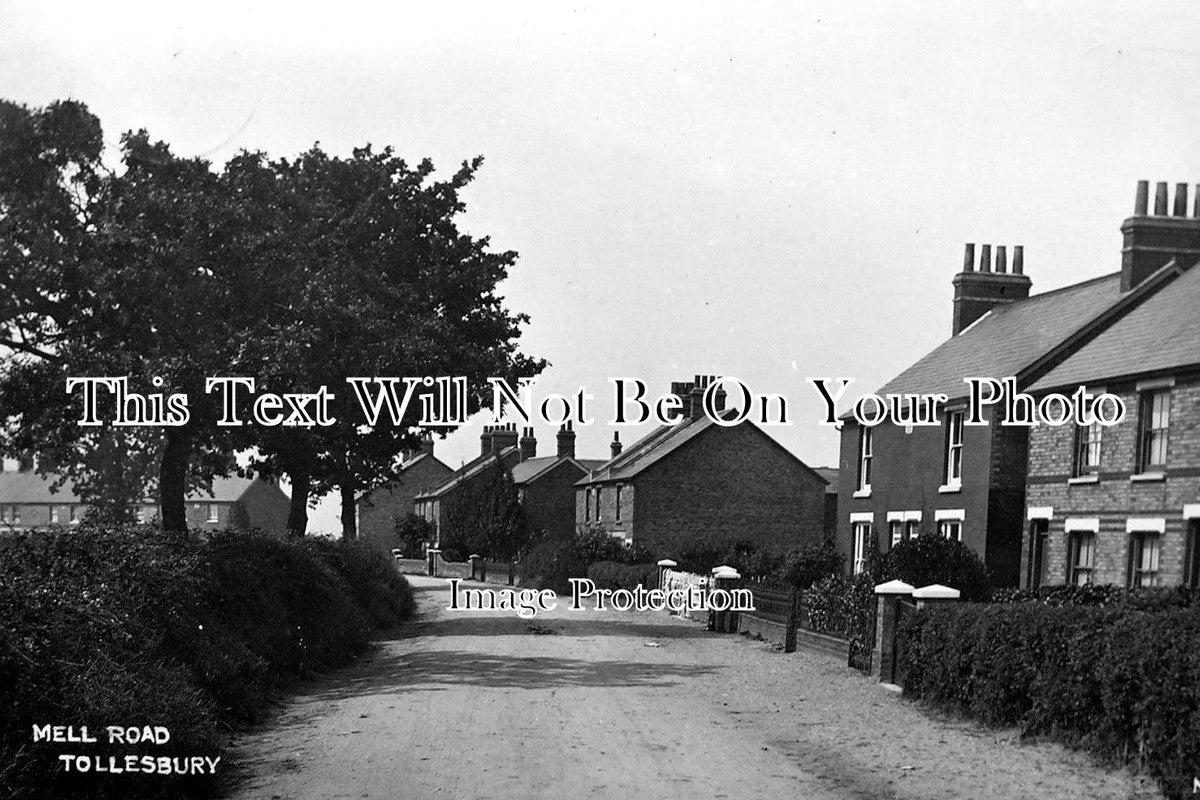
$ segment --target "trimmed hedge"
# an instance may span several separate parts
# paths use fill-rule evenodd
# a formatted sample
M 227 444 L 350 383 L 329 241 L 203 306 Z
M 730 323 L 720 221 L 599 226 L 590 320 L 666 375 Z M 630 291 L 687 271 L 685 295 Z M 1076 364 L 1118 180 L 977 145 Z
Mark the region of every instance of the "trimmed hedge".
M 394 624 L 412 612 L 411 590 L 386 560 L 356 545 L 310 541 L 294 544 L 243 533 L 220 533 L 204 541 L 166 536 L 150 528 L 80 529 L 21 533 L 0 538 L 0 796 L 35 798 L 90 797 L 174 797 L 210 794 L 216 787 L 213 778 L 63 773 L 58 770 L 58 754 L 214 756 L 221 754 L 224 730 L 254 718 L 270 698 L 301 675 L 344 663 L 365 646 L 373 629 Z M 86 725 L 93 736 L 108 725 L 168 727 L 172 739 L 164 746 L 106 745 L 58 745 L 32 742 L 32 725 Z
M 1019 726 L 1024 734 L 1046 737 L 1086 749 L 1113 762 L 1127 762 L 1155 777 L 1170 798 L 1191 796 L 1193 776 L 1200 776 L 1200 611 L 1184 607 L 1149 612 L 1124 606 L 1078 605 L 1053 606 L 1041 603 L 949 605 L 921 611 L 904 620 L 898 633 L 905 694 L 975 717 L 990 725 Z
M 522 585 L 540 589 L 547 588 L 563 594 L 570 591 L 569 579 L 586 577 L 591 565 L 601 562 L 614 562 L 622 564 L 632 564 L 646 561 L 648 555 L 642 546 L 627 544 L 622 540 L 593 529 L 567 537 L 544 539 L 525 553 L 518 564 Z

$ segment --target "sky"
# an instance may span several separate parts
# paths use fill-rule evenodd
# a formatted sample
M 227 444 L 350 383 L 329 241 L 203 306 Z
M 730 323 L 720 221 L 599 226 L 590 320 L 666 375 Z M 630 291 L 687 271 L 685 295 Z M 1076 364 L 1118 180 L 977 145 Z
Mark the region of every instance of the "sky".
M 219 165 L 244 148 L 289 157 L 316 143 L 338 155 L 366 143 L 392 146 L 412 163 L 429 156 L 444 175 L 478 154 L 485 164 L 465 196 L 464 229 L 520 256 L 501 291 L 509 308 L 530 314 L 521 349 L 550 361 L 534 392 L 592 392 L 597 423 L 577 432 L 580 457 L 605 457 L 613 430 L 610 376 L 640 377 L 655 395 L 696 374 L 736 375 L 756 392 L 787 395 L 793 424 L 769 432 L 810 466 L 837 464 L 837 432 L 817 424 L 823 406 L 807 377 L 854 377 L 849 396 L 875 389 L 950 335 L 952 276 L 961 269 L 964 242 L 1022 246 L 1035 293 L 1119 270 L 1122 220 L 1132 213 L 1136 180 L 1200 183 L 1199 5 L 1191 2 L 1140 3 L 801 3 L 286 3 L 15 3 L 0 0 L 0 96 L 36 107 L 68 96 L 88 103 L 114 147 L 122 131 L 144 127 L 182 155 L 203 155 Z M 479 420 L 437 444 L 437 454 L 453 467 L 478 453 Z M 336 510 L 326 502 L 314 514 L 313 529 L 337 530 Z M 539 454 L 553 454 L 554 427 L 538 425 Z M 621 429 L 627 444 L 649 429 Z

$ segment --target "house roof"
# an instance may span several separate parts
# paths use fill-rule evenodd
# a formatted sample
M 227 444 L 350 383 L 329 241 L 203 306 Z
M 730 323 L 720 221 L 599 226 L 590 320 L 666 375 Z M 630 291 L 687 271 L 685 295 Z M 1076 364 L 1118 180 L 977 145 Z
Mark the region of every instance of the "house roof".
M 661 426 L 627 448 L 619 455 L 591 472 L 576 484 L 577 486 L 598 483 L 629 480 L 661 461 L 716 425 L 714 421 L 705 414 L 699 418 L 686 420 L 675 426 Z M 789 451 L 750 422 L 739 423 L 749 426 L 821 480 L 826 480 Z
M 818 466 L 811 469 L 827 481 L 826 493 L 835 495 L 839 492 L 837 487 L 839 470 L 837 467 Z
M 55 492 L 51 489 L 60 477 L 52 473 L 45 476 L 32 472 L 7 472 L 0 472 L 0 503 L 35 504 L 66 504 L 79 503 L 80 499 L 70 481 L 64 482 Z M 192 491 L 185 498 L 189 502 L 237 502 L 256 480 L 234 476 L 213 478 L 212 491 Z
M 360 501 L 370 497 L 376 491 L 382 490 L 394 485 L 395 481 L 401 478 L 405 472 L 422 463 L 439 464 L 448 471 L 452 469 L 430 452 L 422 452 L 404 462 L 398 467 L 394 476 L 386 482 L 364 493 L 358 498 Z
M 572 464 L 585 474 L 603 464 L 602 460 L 589 459 L 583 460 L 567 457 L 552 456 L 528 459 L 513 466 L 511 473 L 515 484 L 520 485 L 533 482 L 550 472 L 561 463 L 566 462 Z
M 427 499 L 439 497 L 447 493 L 457 486 L 464 480 L 478 474 L 489 466 L 511 454 L 518 452 L 518 447 L 512 446 L 492 452 L 479 456 L 456 470 L 448 480 L 435 488 L 417 495 L 414 499 Z
M 964 381 L 965 377 L 992 377 L 997 379 L 1018 375 L 1120 300 L 1120 276 L 1118 272 L 993 308 L 972 325 L 950 338 L 884 385 L 877 394 L 922 394 L 945 393 L 950 399 L 965 396 L 968 388 Z
M 1180 269 L 1179 277 L 1110 326 L 1031 386 L 1032 390 L 1043 390 L 1104 380 L 1200 365 L 1200 265 Z

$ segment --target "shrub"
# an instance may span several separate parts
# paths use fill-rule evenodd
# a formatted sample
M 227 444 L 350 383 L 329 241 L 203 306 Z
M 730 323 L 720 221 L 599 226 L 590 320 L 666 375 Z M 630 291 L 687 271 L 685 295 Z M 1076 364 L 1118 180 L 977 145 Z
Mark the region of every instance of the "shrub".
M 1085 748 L 1102 757 L 1129 762 L 1156 777 L 1169 797 L 1190 796 L 1192 776 L 1200 772 L 1200 612 L 1193 608 L 1174 607 L 1149 611 L 1125 605 L 1028 603 L 958 604 L 923 610 L 903 620 L 898 634 L 905 694 L 973 715 L 993 725 L 1018 725 L 1025 734 L 1044 736 Z
M 420 557 L 423 551 L 423 546 L 427 543 L 434 541 L 434 530 L 431 522 L 418 515 L 411 513 L 403 517 L 397 517 L 395 523 L 396 546 L 408 557 Z
M 832 575 L 841 575 L 844 569 L 844 557 L 839 553 L 831 542 L 825 542 L 818 546 L 810 546 L 793 550 L 786 554 L 784 562 L 779 571 L 781 581 L 803 590 L 810 588 L 820 580 Z
M 523 585 L 539 588 L 548 588 L 561 593 L 569 591 L 569 579 L 587 577 L 589 565 L 605 561 L 627 564 L 648 560 L 644 549 L 636 545 L 630 546 L 620 539 L 612 537 L 602 532 L 590 530 L 578 533 L 574 537 L 545 539 L 534 546 L 523 556 L 518 566 Z
M 648 589 L 657 588 L 659 569 L 656 564 L 624 564 L 608 561 L 602 561 L 588 566 L 587 577 L 600 589 L 621 589 L 634 590 L 639 584 Z
M 1153 611 L 1189 607 L 1196 604 L 1197 592 L 1182 587 L 1132 588 L 1108 584 L 1087 584 L 1082 586 L 1072 585 L 1046 586 L 1035 589 L 1002 589 L 993 591 L 992 602 L 1005 603 L 1037 603 L 1050 606 L 1078 605 L 1120 607 L 1138 610 Z
M 961 542 L 934 535 L 923 535 L 896 543 L 883 557 L 880 578 L 884 580 L 900 579 L 916 587 L 934 584 L 942 584 L 959 590 L 963 599 L 976 601 L 987 600 L 992 592 L 987 569 L 977 554 Z
M 225 727 L 253 717 L 273 693 L 301 674 L 343 663 L 366 644 L 371 628 L 395 623 L 411 609 L 411 594 L 404 580 L 383 574 L 384 559 L 355 546 L 321 542 L 287 543 L 245 533 L 217 534 L 205 541 L 169 537 L 145 527 L 104 530 L 81 527 L 74 530 L 19 533 L 0 540 L 0 796 L 176 797 L 209 792 L 213 788 L 208 778 L 129 778 L 56 772 L 56 752 L 29 743 L 32 724 L 86 725 L 94 732 L 109 724 L 167 726 L 172 734 L 168 745 L 154 748 L 153 755 L 214 755 L 220 752 Z M 88 754 L 104 756 L 147 751 L 100 743 L 88 746 Z

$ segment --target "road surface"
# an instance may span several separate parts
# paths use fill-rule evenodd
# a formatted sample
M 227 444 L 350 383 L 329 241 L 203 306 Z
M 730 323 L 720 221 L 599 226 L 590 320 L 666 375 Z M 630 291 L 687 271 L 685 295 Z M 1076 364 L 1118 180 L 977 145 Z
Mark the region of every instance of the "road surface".
M 353 666 L 309 685 L 261 729 L 240 736 L 229 756 L 241 777 L 232 798 L 321 798 L 435 799 L 694 798 L 916 799 L 1160 798 L 1150 782 L 1096 766 L 1088 756 L 1053 745 L 1020 743 L 1014 731 L 990 731 L 967 722 L 935 717 L 831 657 L 803 652 L 789 654 L 743 637 L 709 633 L 694 623 L 651 612 L 568 611 L 563 597 L 557 610 L 526 621 L 509 612 L 447 612 L 448 590 L 441 579 L 412 578 L 419 602 L 419 618 L 380 641 L 376 649 Z

